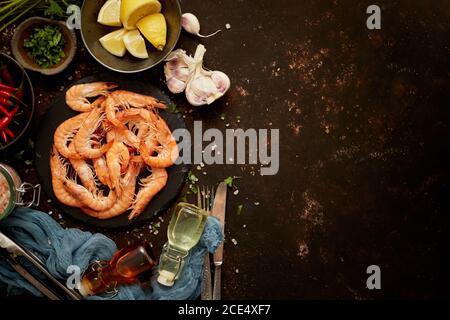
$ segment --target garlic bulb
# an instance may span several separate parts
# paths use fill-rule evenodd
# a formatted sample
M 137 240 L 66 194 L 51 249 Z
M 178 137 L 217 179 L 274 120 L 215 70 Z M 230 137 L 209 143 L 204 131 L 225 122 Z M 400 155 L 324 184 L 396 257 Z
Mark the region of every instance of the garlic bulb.
M 218 71 L 208 71 L 203 68 L 203 58 L 206 51 L 205 47 L 200 44 L 197 48 L 194 58 L 195 62 L 195 68 L 192 76 L 188 82 L 186 88 L 186 97 L 189 103 L 194 106 L 199 106 L 207 104 L 210 104 L 224 95 L 230 87 L 230 80 L 228 76 L 222 72 Z
M 175 94 L 183 92 L 192 73 L 191 66 L 195 63 L 192 57 L 188 56 L 184 50 L 179 49 L 172 52 L 166 59 L 167 62 L 164 68 L 164 71 L 168 88 L 171 92 Z
M 188 32 L 204 38 L 213 36 L 218 33 L 222 30 L 218 30 L 210 35 L 204 36 L 200 34 L 200 25 L 199 21 L 197 17 L 191 13 L 186 13 L 182 15 L 181 20 L 181 24 L 184 29 Z
M 194 106 L 198 106 L 210 104 L 221 97 L 227 92 L 231 85 L 229 77 L 224 73 L 220 71 L 211 71 L 203 69 L 203 58 L 206 51 L 205 47 L 201 44 L 197 46 L 196 52 L 194 57 L 187 55 L 185 51 L 180 49 L 176 50 L 170 54 L 166 60 L 167 62 L 164 68 L 165 75 L 168 88 L 171 92 L 176 94 L 185 91 L 186 97 L 189 103 Z

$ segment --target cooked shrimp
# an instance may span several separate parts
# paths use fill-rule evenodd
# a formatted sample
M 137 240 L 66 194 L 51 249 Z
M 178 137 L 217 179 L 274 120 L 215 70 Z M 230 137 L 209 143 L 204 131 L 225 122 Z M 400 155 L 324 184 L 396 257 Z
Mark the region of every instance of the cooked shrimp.
M 117 199 L 116 193 L 111 189 L 107 197 L 103 196 L 102 192 L 100 191 L 91 192 L 84 187 L 78 184 L 73 180 L 68 178 L 64 178 L 63 183 L 69 192 L 77 197 L 82 203 L 83 207 L 87 207 L 91 208 L 96 211 L 101 211 L 109 209 L 113 206 Z
M 101 155 L 101 157 L 93 159 L 93 163 L 95 172 L 97 177 L 102 184 L 107 185 L 112 190 L 112 186 L 111 181 L 109 177 L 109 173 L 105 157 Z
M 100 219 L 109 219 L 120 215 L 127 211 L 132 204 L 135 194 L 136 181 L 140 171 L 142 164 L 138 162 L 132 162 L 129 167 L 125 175 L 122 180 L 122 183 L 124 186 L 123 192 L 114 205 L 109 209 L 101 212 L 86 208 L 82 208 L 83 212 L 93 217 Z
M 73 140 L 76 150 L 81 156 L 90 159 L 99 158 L 112 146 L 112 142 L 107 143 L 99 148 L 92 148 L 95 143 L 95 138 L 98 138 L 95 133 L 101 124 L 105 116 L 102 108 L 95 108 L 90 112 L 81 126 L 78 131 Z
M 121 186 L 120 182 L 121 170 L 125 167 L 127 167 L 130 160 L 130 155 L 128 149 L 122 142 L 114 141 L 112 147 L 107 151 L 106 156 L 106 161 L 108 168 L 109 176 L 111 183 L 112 187 L 120 197 L 121 193 Z
M 80 159 L 83 157 L 74 151 L 71 151 L 68 146 L 71 142 L 78 131 L 88 116 L 88 113 L 82 113 L 65 121 L 60 125 L 59 125 L 54 134 L 54 143 L 59 153 L 66 158 Z
M 50 160 L 50 164 L 52 179 L 52 183 L 53 191 L 57 199 L 62 203 L 68 206 L 75 207 L 81 207 L 82 203 L 68 191 L 63 183 L 63 179 L 67 177 L 67 164 L 64 164 L 62 159 L 59 154 L 56 147 L 53 146 L 52 154 Z
M 85 160 L 81 159 L 69 158 L 69 160 L 84 187 L 85 187 L 92 192 L 96 190 L 97 186 L 93 169 Z M 76 153 L 75 147 L 72 141 L 69 146 L 69 150 Z
M 140 180 L 140 184 L 142 187 L 137 194 L 132 206 L 132 212 L 129 214 L 128 219 L 131 220 L 135 218 L 140 215 L 145 208 L 157 193 L 164 188 L 167 182 L 168 176 L 167 171 L 163 168 L 152 168 L 152 174 L 145 178 Z
M 143 95 L 128 91 L 120 90 L 116 90 L 107 96 L 105 103 L 104 101 L 105 110 L 107 118 L 111 123 L 117 127 L 124 127 L 124 124 L 117 118 L 116 114 L 122 109 L 127 109 L 131 107 L 138 108 L 146 108 L 151 109 L 158 108 L 162 109 L 166 108 L 165 104 L 161 103 L 153 97 Z
M 179 155 L 179 151 L 177 143 L 172 134 L 165 121 L 161 118 L 159 118 L 153 131 L 149 136 L 152 137 L 161 145 L 159 146 L 153 147 L 148 143 L 149 139 L 143 140 L 142 139 L 139 150 L 143 160 L 148 165 L 153 168 L 164 168 L 172 166 L 175 162 Z M 152 154 L 156 152 L 156 156 Z
M 106 96 L 109 90 L 117 87 L 117 85 L 111 83 L 103 82 L 96 82 L 92 83 L 82 84 L 72 86 L 66 93 L 66 102 L 68 106 L 75 111 L 84 112 L 92 111 L 95 107 L 95 105 L 91 104 L 87 98 L 99 96 L 101 95 Z

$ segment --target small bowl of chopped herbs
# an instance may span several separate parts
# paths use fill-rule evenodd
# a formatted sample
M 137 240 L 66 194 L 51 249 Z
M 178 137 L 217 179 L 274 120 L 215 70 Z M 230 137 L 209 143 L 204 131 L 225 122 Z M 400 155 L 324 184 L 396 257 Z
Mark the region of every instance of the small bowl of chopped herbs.
M 73 59 L 76 50 L 77 42 L 75 33 L 67 27 L 65 22 L 38 17 L 33 17 L 26 20 L 18 26 L 12 40 L 12 50 L 14 56 L 24 68 L 41 73 L 45 75 L 52 75 L 63 72 Z

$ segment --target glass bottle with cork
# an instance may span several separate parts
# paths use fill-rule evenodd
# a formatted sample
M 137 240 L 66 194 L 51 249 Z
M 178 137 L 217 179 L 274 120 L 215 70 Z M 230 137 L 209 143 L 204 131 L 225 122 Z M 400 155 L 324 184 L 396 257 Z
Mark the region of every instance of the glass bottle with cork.
M 117 293 L 117 286 L 121 284 L 130 284 L 138 280 L 139 276 L 144 272 L 152 269 L 157 263 L 149 245 L 145 240 L 126 247 L 116 252 L 109 262 L 100 262 L 94 263 L 91 267 L 92 270 L 85 274 L 82 278 L 79 289 L 80 293 L 84 296 L 90 296 L 102 293 L 108 293 L 113 294 Z

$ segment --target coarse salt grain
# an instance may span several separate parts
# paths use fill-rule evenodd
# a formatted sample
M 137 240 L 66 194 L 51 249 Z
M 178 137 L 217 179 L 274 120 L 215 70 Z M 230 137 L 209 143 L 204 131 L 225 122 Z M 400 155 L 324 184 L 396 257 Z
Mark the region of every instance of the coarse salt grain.
M 234 195 L 238 195 L 239 194 L 239 190 L 235 190 L 234 193 Z
M 225 25 L 226 29 L 231 29 L 231 25 L 228 23 Z
M 238 243 L 236 239 L 232 238 L 234 239 L 231 240 L 234 245 L 238 245 L 236 244 Z

